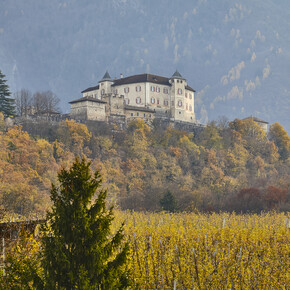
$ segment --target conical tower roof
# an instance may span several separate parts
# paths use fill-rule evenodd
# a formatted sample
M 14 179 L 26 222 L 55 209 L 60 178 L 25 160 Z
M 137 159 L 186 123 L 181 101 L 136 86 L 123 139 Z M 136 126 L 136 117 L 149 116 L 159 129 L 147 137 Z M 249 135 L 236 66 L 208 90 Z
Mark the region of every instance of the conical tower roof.
M 107 81 L 112 81 L 112 80 L 107 70 L 100 82 Z
M 174 79 L 184 79 L 180 73 L 179 73 L 177 69 L 174 74 L 173 74 L 171 78 Z

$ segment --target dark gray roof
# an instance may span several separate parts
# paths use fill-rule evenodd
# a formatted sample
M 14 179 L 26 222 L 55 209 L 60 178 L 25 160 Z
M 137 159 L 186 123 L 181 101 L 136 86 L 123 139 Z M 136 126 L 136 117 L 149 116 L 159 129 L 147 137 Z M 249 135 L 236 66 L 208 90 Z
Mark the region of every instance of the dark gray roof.
M 172 86 L 169 82 L 169 78 L 156 75 L 148 74 L 138 74 L 140 75 L 135 75 L 127 77 L 114 80 L 110 80 L 113 82 L 112 87 L 116 86 L 128 84 L 137 83 L 141 83 L 148 82 L 163 85 Z M 99 89 L 99 85 L 97 86 L 88 88 L 81 92 L 83 93 Z M 184 87 L 190 91 L 194 92 L 196 91 L 189 86 Z M 183 78 L 181 77 L 181 79 L 185 79 Z
M 138 111 L 147 112 L 154 113 L 156 112 L 152 109 L 144 107 L 132 106 L 126 105 L 124 106 L 125 110 L 131 110 Z
M 169 80 L 168 78 L 156 75 L 148 74 L 138 74 L 140 75 L 135 75 L 127 77 L 114 80 L 114 84 L 111 86 L 117 86 L 126 84 L 137 83 L 148 82 L 165 85 L 170 85 Z
M 119 78 L 121 79 L 114 80 L 114 84 L 111 86 L 117 86 L 126 84 L 139 83 L 148 82 L 153 83 L 170 86 L 171 85 L 169 82 L 170 79 L 168 78 L 156 75 L 148 74 L 138 74 L 140 75 L 135 75 L 124 78 Z M 189 86 L 186 86 L 185 88 L 190 91 L 194 92 L 196 91 Z
M 69 102 L 70 104 L 79 102 L 90 101 L 100 103 L 104 103 L 104 104 L 108 102 L 102 100 L 91 97 L 83 97 L 76 100 L 72 100 L 74 101 Z
M 173 74 L 171 78 L 173 78 L 184 79 L 178 71 L 177 69 L 174 74 Z
M 268 122 L 253 116 L 251 116 L 249 117 L 242 119 L 244 120 L 250 119 L 256 122 L 262 123 L 269 124 Z
M 98 90 L 99 89 L 99 85 L 92 87 L 90 87 L 82 91 L 81 93 L 83 93 L 91 91 Z
M 103 77 L 101 81 L 99 82 L 108 81 L 112 81 L 112 80 L 107 70 Z
M 189 91 L 195 92 L 195 90 L 189 86 L 188 85 L 184 87 L 186 88 L 184 89 L 191 90 Z

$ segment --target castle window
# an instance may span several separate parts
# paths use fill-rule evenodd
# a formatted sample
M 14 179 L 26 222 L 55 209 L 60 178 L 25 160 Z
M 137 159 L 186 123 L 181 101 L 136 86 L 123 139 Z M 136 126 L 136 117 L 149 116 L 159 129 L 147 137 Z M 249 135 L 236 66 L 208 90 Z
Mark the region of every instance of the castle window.
M 104 95 L 105 94 L 105 90 L 103 88 L 101 91 L 101 95 Z
M 151 114 L 149 114 L 150 119 L 151 118 Z
M 192 111 L 192 107 L 193 106 L 189 105 L 189 111 Z
M 157 104 L 158 106 L 160 102 L 158 98 L 157 100 Z
M 127 93 L 129 93 L 129 87 L 125 87 L 127 88 L 124 88 L 124 92 Z
M 178 101 L 178 106 L 181 107 L 182 107 L 182 101 Z
M 188 104 L 186 104 L 186 110 L 188 110 Z
M 126 105 L 129 105 L 130 101 L 127 97 L 124 101 Z
M 168 94 L 168 88 L 163 88 L 163 92 L 164 94 Z
M 179 88 L 178 90 L 178 94 L 181 95 L 182 93 L 182 89 Z
M 133 113 L 131 113 L 131 116 L 133 116 Z
M 144 112 L 144 117 L 146 117 L 146 114 Z
M 139 116 L 139 112 L 137 112 L 137 116 Z
M 174 101 L 172 101 L 172 106 L 174 106 Z
M 189 99 L 192 99 L 192 94 L 189 94 Z
M 180 110 L 179 113 L 180 114 L 181 114 Z
M 116 88 L 114 91 L 114 94 L 118 94 L 118 90 Z
M 136 91 L 139 92 L 141 91 L 141 86 L 136 86 Z
M 139 104 L 141 103 L 141 98 L 139 97 L 136 98 L 136 103 Z
M 180 83 L 183 83 L 182 79 L 181 81 L 180 79 Z
M 155 104 L 155 98 L 152 97 L 151 99 L 151 103 L 154 104 Z
M 156 92 L 159 93 L 160 93 L 160 87 L 156 87 Z
M 168 106 L 168 100 L 164 100 L 164 105 L 167 106 Z
M 188 94 L 186 92 L 185 95 L 186 99 L 188 96 Z
M 155 87 L 153 86 L 151 86 L 151 92 L 155 92 Z
M 179 80 L 177 80 L 177 83 L 179 83 Z

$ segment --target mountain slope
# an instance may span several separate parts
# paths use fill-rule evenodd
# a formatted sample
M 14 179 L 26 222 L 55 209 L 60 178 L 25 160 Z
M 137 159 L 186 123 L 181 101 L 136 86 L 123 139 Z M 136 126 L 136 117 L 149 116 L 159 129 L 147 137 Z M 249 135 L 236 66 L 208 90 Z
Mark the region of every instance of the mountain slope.
M 156 1 L 126 0 L 73 1 L 45 0 L 41 1 L 29 0 L 24 2 L 16 0 L 3 0 L 0 5 L 0 57 L 1 69 L 7 76 L 12 92 L 24 87 L 33 91 L 51 89 L 61 98 L 63 110 L 68 111 L 68 101 L 80 96 L 81 90 L 97 83 L 107 68 L 113 77 L 118 77 L 121 72 L 125 75 L 148 72 L 170 77 L 177 68 L 198 93 L 196 111 L 198 118 L 203 122 L 225 115 L 230 119 L 255 115 L 270 122 L 279 121 L 290 132 L 290 121 L 288 116 L 290 104 L 289 72 L 290 56 L 290 40 L 288 33 L 290 26 L 290 3 L 286 1 L 279 1 L 279 6 L 274 0 L 242 1 L 186 1 L 181 2 L 165 0 Z

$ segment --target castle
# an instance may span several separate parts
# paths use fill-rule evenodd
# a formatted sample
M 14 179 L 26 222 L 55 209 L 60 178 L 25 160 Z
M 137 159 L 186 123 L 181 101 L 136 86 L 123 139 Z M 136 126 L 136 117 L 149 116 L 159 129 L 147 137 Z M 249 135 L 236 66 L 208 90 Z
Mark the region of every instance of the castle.
M 139 118 L 149 122 L 157 118 L 174 122 L 184 122 L 190 124 L 195 124 L 196 120 L 194 110 L 194 104 L 195 90 L 188 86 L 186 79 L 177 71 L 170 78 L 149 74 L 142 74 L 125 77 L 122 76 L 118 79 L 112 79 L 107 71 L 97 86 L 90 87 L 82 91 L 82 97 L 70 102 L 71 108 L 70 117 L 77 120 L 90 120 L 110 122 L 115 120 L 117 121 L 122 120 L 127 122 L 133 119 Z

